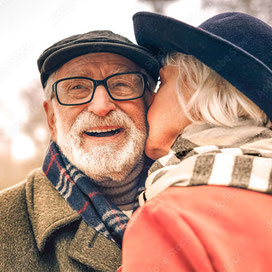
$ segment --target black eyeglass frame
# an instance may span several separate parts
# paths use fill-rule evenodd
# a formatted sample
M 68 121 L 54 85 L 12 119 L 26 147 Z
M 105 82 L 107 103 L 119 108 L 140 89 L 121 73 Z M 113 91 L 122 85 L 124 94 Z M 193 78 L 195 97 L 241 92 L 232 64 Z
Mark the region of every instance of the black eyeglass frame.
M 144 96 L 146 88 L 147 86 L 150 90 L 148 79 L 146 75 L 140 72 L 122 72 L 124 73 L 119 73 L 113 74 L 107 77 L 102 80 L 97 80 L 87 77 L 76 76 L 74 77 L 69 77 L 60 79 L 53 83 L 52 87 L 52 91 L 53 91 L 57 99 L 58 103 L 64 106 L 74 106 L 87 104 L 91 102 L 94 96 L 97 87 L 100 85 L 104 86 L 108 94 L 112 100 L 117 101 L 128 101 L 138 99 Z M 70 79 L 86 79 L 92 81 L 94 85 L 93 88 L 93 92 L 91 97 L 88 101 L 81 103 L 70 104 L 62 103 L 60 100 L 58 96 L 57 89 L 57 85 L 58 83 Z M 112 96 L 108 88 L 107 84 L 107 80 L 115 76 L 121 75 L 125 75 L 123 74 L 138 74 L 142 76 L 143 78 L 144 84 L 144 88 L 142 94 L 139 96 L 134 98 L 124 99 L 117 99 Z

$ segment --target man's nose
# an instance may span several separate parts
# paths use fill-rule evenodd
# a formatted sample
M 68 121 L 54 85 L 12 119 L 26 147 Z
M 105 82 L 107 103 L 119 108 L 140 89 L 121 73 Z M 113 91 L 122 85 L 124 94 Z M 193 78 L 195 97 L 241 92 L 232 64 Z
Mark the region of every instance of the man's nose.
M 105 116 L 112 111 L 116 110 L 116 106 L 114 102 L 110 97 L 105 88 L 105 87 L 100 85 L 99 87 L 98 85 L 95 91 L 94 96 L 92 100 L 88 105 L 88 106 L 87 110 L 99 116 Z

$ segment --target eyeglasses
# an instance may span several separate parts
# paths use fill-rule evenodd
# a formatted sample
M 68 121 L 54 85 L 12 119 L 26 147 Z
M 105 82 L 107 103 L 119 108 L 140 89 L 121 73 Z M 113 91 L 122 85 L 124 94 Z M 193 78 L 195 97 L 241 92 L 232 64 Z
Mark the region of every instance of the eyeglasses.
M 92 101 L 96 89 L 99 85 L 103 85 L 111 99 L 118 101 L 125 101 L 137 99 L 143 97 L 145 90 L 148 85 L 147 76 L 139 72 L 127 72 L 125 73 L 119 73 L 113 74 L 109 76 L 102 80 L 95 80 L 91 78 L 85 77 L 70 77 L 61 79 L 55 82 L 52 86 L 53 92 L 54 92 L 59 103 L 66 106 L 72 106 L 86 104 Z

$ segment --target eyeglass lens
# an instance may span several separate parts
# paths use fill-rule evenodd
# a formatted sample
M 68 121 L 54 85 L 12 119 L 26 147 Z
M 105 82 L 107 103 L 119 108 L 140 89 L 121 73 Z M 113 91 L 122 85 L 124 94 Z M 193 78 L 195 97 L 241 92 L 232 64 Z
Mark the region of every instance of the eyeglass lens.
M 143 94 L 145 86 L 144 77 L 139 73 L 131 73 L 129 74 L 123 74 L 111 76 L 106 79 L 106 85 L 109 92 L 113 99 L 121 100 L 125 100 L 132 99 L 139 97 Z M 95 80 L 84 78 L 68 78 L 57 83 L 57 94 L 59 99 L 61 103 L 66 104 L 78 104 L 87 102 L 91 99 L 96 86 L 95 84 Z

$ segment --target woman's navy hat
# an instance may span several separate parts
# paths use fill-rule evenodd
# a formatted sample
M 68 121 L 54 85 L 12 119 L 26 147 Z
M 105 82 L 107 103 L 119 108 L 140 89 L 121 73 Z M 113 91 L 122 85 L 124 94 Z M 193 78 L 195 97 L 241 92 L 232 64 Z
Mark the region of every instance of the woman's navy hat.
M 149 12 L 138 12 L 133 16 L 134 24 L 134 29 L 137 42 L 141 45 L 148 48 L 159 57 L 163 56 L 167 52 L 175 51 L 194 56 L 219 74 L 244 94 L 263 110 L 272 121 L 272 28 L 267 24 L 256 18 L 246 14 L 234 12 L 223 13 L 215 16 L 202 23 L 199 27 L 195 27 L 169 17 Z

